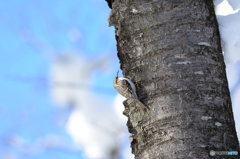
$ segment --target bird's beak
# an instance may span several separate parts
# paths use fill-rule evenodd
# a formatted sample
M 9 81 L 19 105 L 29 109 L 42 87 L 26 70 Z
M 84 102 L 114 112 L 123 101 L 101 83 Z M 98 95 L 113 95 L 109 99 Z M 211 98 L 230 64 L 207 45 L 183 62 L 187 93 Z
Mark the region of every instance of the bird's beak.
M 117 73 L 117 78 L 118 76 L 119 70 Z

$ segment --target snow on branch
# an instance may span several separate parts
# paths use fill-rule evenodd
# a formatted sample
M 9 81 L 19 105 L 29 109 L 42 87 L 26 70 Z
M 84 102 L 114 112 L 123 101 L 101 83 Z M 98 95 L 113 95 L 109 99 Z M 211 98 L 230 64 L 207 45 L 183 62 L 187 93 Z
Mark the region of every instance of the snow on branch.
M 217 19 L 219 24 L 219 29 L 221 37 L 221 42 L 224 55 L 224 59 L 226 64 L 233 64 L 240 60 L 240 12 L 237 10 L 240 9 L 240 1 L 238 0 L 227 0 L 229 1 L 223 0 L 213 0 L 213 1 L 216 6 L 216 14 L 220 14 L 222 15 L 217 15 Z
M 236 12 L 238 13 L 228 15 L 226 16 L 217 16 L 222 43 L 222 46 L 224 54 L 224 59 L 227 65 L 228 64 L 232 64 L 237 62 L 240 58 L 240 12 Z

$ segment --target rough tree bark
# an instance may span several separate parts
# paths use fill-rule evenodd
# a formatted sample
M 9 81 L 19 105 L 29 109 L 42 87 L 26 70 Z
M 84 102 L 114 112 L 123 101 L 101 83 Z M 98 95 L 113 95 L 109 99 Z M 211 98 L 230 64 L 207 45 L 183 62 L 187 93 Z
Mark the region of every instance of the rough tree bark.
M 109 25 L 115 27 L 118 55 L 123 73 L 124 77 L 131 79 L 136 85 L 139 99 L 151 109 L 144 115 L 131 99 L 124 101 L 125 109 L 124 114 L 128 117 L 128 121 L 127 125 L 132 136 L 130 137 L 132 152 L 137 159 L 152 159 L 165 158 L 169 159 L 180 158 L 211 158 L 210 151 L 238 151 L 238 139 L 236 133 L 229 90 L 225 70 L 225 66 L 222 53 L 218 28 L 212 0 L 115 0 L 111 5 L 112 9 L 109 19 Z M 228 156 L 216 156 L 213 158 L 228 158 Z

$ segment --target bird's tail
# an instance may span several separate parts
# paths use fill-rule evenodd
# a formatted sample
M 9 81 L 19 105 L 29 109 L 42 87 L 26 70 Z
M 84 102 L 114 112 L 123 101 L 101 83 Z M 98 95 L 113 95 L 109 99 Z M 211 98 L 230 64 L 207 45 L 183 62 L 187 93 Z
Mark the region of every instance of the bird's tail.
M 142 101 L 137 100 L 137 103 L 145 114 L 146 111 L 147 110 L 151 110 L 146 106 L 141 102 Z M 145 110 L 145 109 L 146 109 L 146 110 Z

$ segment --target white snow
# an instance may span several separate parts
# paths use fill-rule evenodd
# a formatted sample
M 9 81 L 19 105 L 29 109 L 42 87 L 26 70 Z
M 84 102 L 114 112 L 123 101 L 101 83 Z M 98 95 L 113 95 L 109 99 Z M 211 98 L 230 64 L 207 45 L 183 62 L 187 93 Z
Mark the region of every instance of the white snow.
M 236 128 L 238 136 L 239 139 L 240 135 L 240 116 L 238 115 L 240 111 L 239 102 L 240 104 L 240 75 L 240 23 L 240 0 L 214 0 L 215 8 L 215 12 L 216 12 L 219 25 L 219 29 L 221 37 L 222 46 L 224 54 L 224 58 L 226 65 L 227 76 L 231 93 L 232 103 L 234 116 L 236 124 Z
M 240 12 L 236 13 L 225 16 L 217 16 L 222 43 L 222 46 L 224 54 L 224 59 L 226 64 L 233 64 L 237 62 L 240 58 Z
M 225 15 L 235 13 L 236 11 L 240 9 L 240 1 L 238 0 L 213 0 L 215 6 L 216 6 L 215 10 L 216 8 L 216 14 Z
M 234 116 L 236 126 L 236 130 L 238 134 L 238 138 L 240 138 L 240 115 L 239 117 L 240 107 L 239 105 L 240 101 L 240 87 L 239 78 L 240 73 L 239 69 L 240 71 L 239 67 L 240 68 L 238 64 L 238 70 L 239 68 L 238 72 L 237 77 L 238 75 L 238 81 L 234 86 L 234 88 L 233 88 L 231 93 L 232 97 L 232 104 Z
M 237 62 L 240 58 L 240 12 L 236 10 L 240 8 L 240 1 L 238 0 L 229 0 L 227 1 L 223 1 L 223 3 L 219 4 L 216 8 L 217 19 L 219 24 L 219 29 L 221 37 L 222 48 L 224 53 L 224 59 L 226 64 L 233 64 Z M 233 11 L 232 7 L 233 8 L 235 9 Z M 217 4 L 219 3 L 214 2 Z
M 240 9 L 240 0 L 228 0 L 228 2 L 231 6 L 233 9 L 234 10 Z
M 214 4 L 214 5 L 218 5 L 224 1 L 225 0 L 213 0 Z
M 226 69 L 227 77 L 229 85 L 230 90 L 234 89 L 236 85 L 237 85 L 239 81 L 238 81 L 240 77 L 239 70 L 238 66 L 239 62 L 236 62 L 238 63 L 226 65 Z
M 215 13 L 218 15 L 224 15 L 233 14 L 234 12 L 232 8 L 226 0 L 225 1 L 223 0 L 223 2 L 218 5 L 215 6 Z

